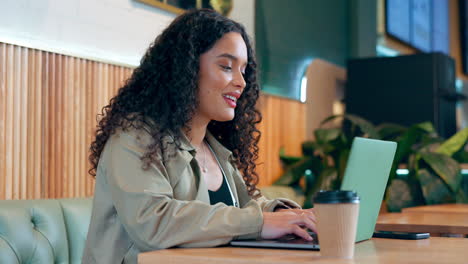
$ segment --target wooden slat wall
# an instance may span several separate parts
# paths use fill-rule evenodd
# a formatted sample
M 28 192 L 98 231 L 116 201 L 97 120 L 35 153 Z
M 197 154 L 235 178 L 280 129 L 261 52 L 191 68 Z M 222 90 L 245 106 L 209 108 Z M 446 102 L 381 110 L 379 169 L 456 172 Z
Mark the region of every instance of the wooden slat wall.
M 30 199 L 92 196 L 95 181 L 87 174 L 89 166 L 87 159 L 89 147 L 96 124 L 96 115 L 115 93 L 121 84 L 131 73 L 132 69 L 11 45 L 0 43 L 0 199 Z
M 257 171 L 260 177 L 259 186 L 265 186 L 270 185 L 281 175 L 282 171 L 281 164 L 279 158 L 279 151 L 281 147 L 285 148 L 286 154 L 300 156 L 302 153 L 301 148 L 301 144 L 306 138 L 305 128 L 306 122 L 306 105 L 300 102 L 275 96 L 263 94 L 259 101 L 259 109 L 263 115 L 263 120 L 260 124 L 259 129 L 262 134 L 259 146 L 259 158 L 257 167 Z
M 125 79 L 130 76 L 133 69 L 1 43 L 0 44 L 0 199 L 25 199 L 79 197 L 92 196 L 94 188 L 94 180 L 87 172 L 90 164 L 87 159 L 89 146 L 92 140 L 96 123 L 96 115 L 115 93 Z M 264 119 L 260 127 L 263 136 L 260 143 L 260 156 L 258 169 L 261 186 L 269 185 L 280 175 L 281 169 L 278 157 L 280 146 L 285 146 L 287 154 L 300 154 L 300 143 L 305 139 L 305 106 L 298 102 L 263 94 L 259 103 Z

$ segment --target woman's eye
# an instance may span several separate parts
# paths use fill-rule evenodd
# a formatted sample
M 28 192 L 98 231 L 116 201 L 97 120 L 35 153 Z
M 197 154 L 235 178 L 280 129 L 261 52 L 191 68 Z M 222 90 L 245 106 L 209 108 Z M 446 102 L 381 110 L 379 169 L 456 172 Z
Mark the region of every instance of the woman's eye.
M 230 66 L 220 65 L 221 68 L 226 71 L 231 71 L 232 69 Z

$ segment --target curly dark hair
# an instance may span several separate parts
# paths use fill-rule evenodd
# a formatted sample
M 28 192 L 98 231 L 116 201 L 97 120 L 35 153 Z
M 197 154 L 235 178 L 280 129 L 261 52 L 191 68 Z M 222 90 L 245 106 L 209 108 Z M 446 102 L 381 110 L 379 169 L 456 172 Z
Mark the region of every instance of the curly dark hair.
M 109 104 L 102 109 L 95 136 L 95 141 L 91 143 L 89 160 L 92 166 L 89 173 L 95 177 L 100 156 L 108 139 L 119 128 L 126 130 L 131 127 L 138 129 L 142 128 L 146 120 L 152 120 L 156 125 L 149 131 L 153 140 L 151 144 L 147 146 L 147 151 L 141 159 L 143 169 L 147 169 L 151 163 L 157 159 L 157 153 L 167 149 L 163 144 L 163 137 L 170 135 L 176 147 L 180 148 L 180 141 L 183 131 L 190 130 L 188 124 L 198 106 L 198 80 L 200 55 L 210 50 L 219 39 L 229 32 L 236 32 L 241 35 L 247 47 L 248 59 L 244 77 L 246 85 L 242 94 L 238 100 L 234 119 L 227 122 L 210 121 L 207 129 L 227 148 L 232 151 L 237 167 L 240 171 L 246 184 L 249 195 L 257 197 L 260 193 L 256 186 L 258 179 L 255 162 L 258 157 L 258 142 L 260 138 L 260 131 L 255 127 L 261 120 L 261 114 L 255 107 L 259 94 L 256 72 L 257 65 L 255 60 L 254 53 L 247 34 L 242 25 L 211 10 L 205 9 L 189 11 L 177 17 L 155 40 L 150 46 L 143 57 L 140 66 L 135 69 L 132 75 L 119 90 L 117 95 L 111 99 Z

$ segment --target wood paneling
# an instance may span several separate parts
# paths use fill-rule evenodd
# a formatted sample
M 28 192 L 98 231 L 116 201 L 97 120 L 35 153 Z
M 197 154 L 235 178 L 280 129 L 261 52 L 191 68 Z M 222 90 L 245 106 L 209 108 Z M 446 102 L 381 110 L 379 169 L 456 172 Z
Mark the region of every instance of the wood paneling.
M 259 145 L 259 158 L 257 167 L 257 171 L 260 177 L 259 186 L 266 186 L 272 184 L 281 175 L 282 169 L 279 157 L 279 152 L 281 147 L 285 148 L 286 154 L 300 156 L 302 153 L 301 148 L 301 144 L 306 138 L 305 128 L 306 120 L 306 105 L 300 102 L 271 95 L 262 94 L 259 103 L 259 109 L 263 116 L 263 120 L 259 127 L 262 135 Z
M 27 199 L 73 197 L 81 197 L 93 195 L 94 180 L 87 172 L 89 168 L 87 157 L 96 124 L 96 115 L 115 93 L 121 84 L 131 74 L 132 69 L 31 49 L 0 43 L 0 199 Z
M 96 62 L 7 44 L 0 43 L 0 199 L 25 199 L 79 197 L 92 196 L 94 189 L 94 180 L 87 172 L 89 168 L 88 151 L 96 125 L 96 116 L 115 94 L 122 82 L 130 76 L 132 69 L 124 67 Z M 300 155 L 300 145 L 305 137 L 305 105 L 296 101 L 262 94 L 259 105 L 263 115 L 263 121 L 259 127 L 262 133 L 258 171 L 261 186 L 269 185 L 282 173 L 279 158 L 279 148 L 284 145 L 287 154 Z

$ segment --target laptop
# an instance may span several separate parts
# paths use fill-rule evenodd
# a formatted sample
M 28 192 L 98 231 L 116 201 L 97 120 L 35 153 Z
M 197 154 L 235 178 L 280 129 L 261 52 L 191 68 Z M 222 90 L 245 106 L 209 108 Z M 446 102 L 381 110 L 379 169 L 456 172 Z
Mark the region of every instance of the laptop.
M 356 137 L 353 141 L 342 184 L 341 185 L 341 190 L 351 190 L 356 191 L 360 198 L 360 204 L 358 222 L 356 237 L 356 242 L 370 239 L 372 237 L 383 197 L 396 150 L 397 146 L 395 142 Z M 230 242 L 230 246 L 253 247 L 275 248 L 298 249 L 320 249 L 316 235 L 312 233 L 310 234 L 314 237 L 314 241 L 307 241 L 294 235 L 290 235 L 274 240 L 235 240 Z

